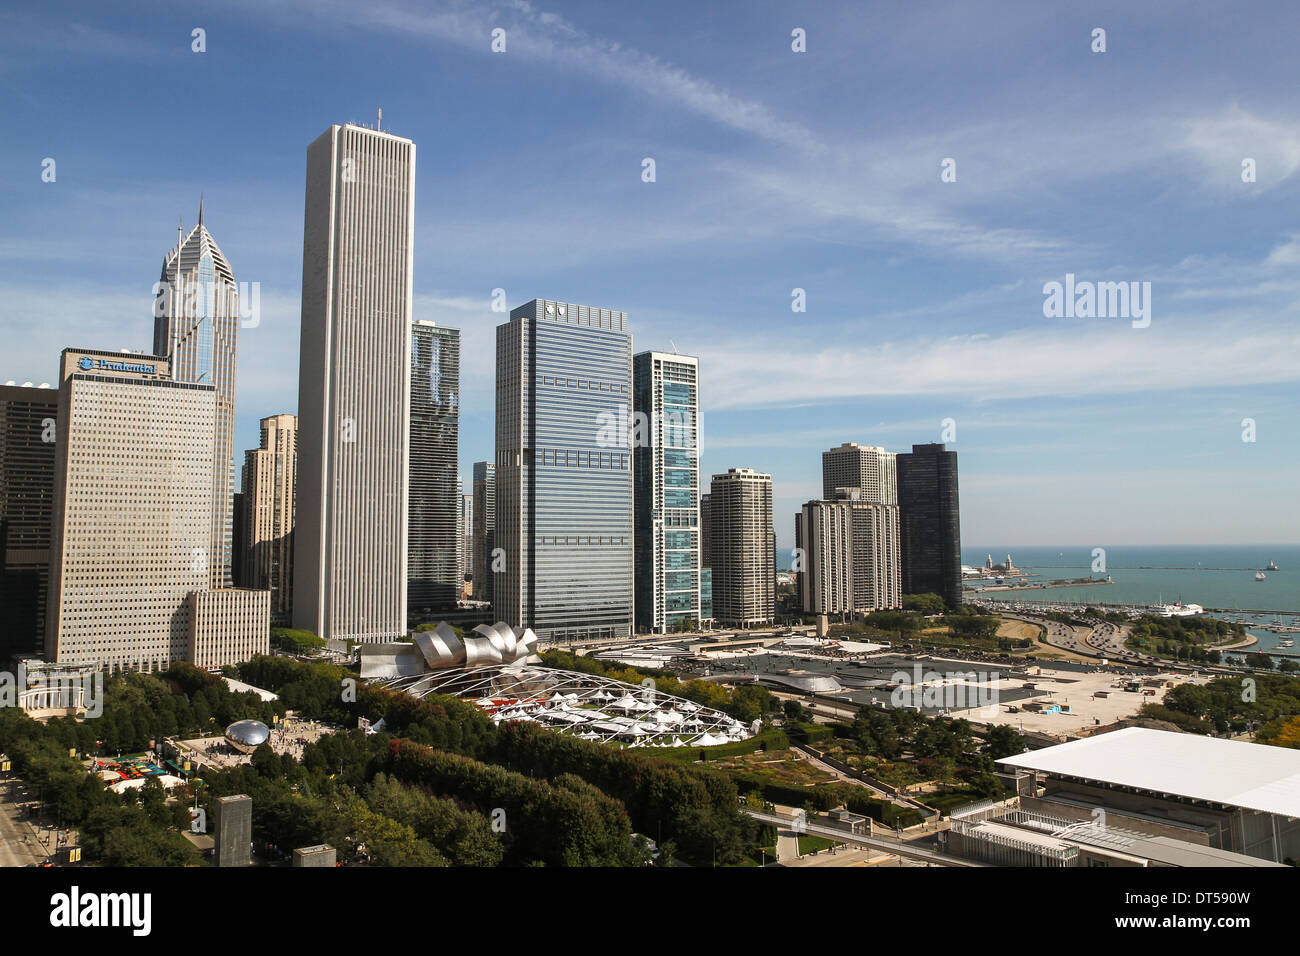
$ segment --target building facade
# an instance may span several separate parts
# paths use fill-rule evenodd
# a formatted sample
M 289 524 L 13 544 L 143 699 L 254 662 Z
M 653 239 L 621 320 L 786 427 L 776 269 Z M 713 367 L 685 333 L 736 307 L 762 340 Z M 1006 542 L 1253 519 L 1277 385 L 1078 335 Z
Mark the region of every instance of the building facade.
M 633 506 L 632 451 L 627 434 L 632 382 L 631 337 L 625 312 L 538 299 L 512 310 L 510 322 L 497 327 L 496 499 L 495 546 L 503 550 L 504 570 L 493 577 L 494 616 L 515 626 L 531 627 L 542 641 L 565 641 L 630 636 L 633 628 Z
M 299 390 L 299 479 L 294 571 L 293 623 L 320 636 L 368 642 L 389 640 L 406 634 L 410 371 L 415 145 L 409 140 L 355 125 L 333 126 L 308 147 L 305 211 Z
M 409 504 L 408 509 L 408 608 L 423 611 L 454 608 L 460 596 L 463 576 L 460 518 L 461 492 L 458 476 L 458 427 L 460 331 L 418 319 L 411 327 Z
M 212 575 L 212 454 L 215 420 L 215 385 L 172 381 L 166 356 L 70 349 L 62 352 L 55 471 L 54 523 L 51 544 L 45 656 L 54 663 L 152 671 L 189 656 L 188 598 L 191 592 L 207 590 Z
M 491 602 L 493 593 L 493 554 L 495 542 L 496 488 L 494 462 L 485 461 L 473 463 L 473 484 L 474 560 L 472 576 L 473 586 L 474 600 Z
M 775 576 L 773 546 L 773 492 L 771 476 L 748 468 L 733 468 L 712 477 L 710 499 L 713 616 L 719 624 L 743 627 L 759 626 L 771 623 L 775 616 Z
M 836 500 L 838 488 L 859 488 L 863 502 L 890 505 L 898 505 L 896 454 L 878 446 L 862 446 L 855 443 L 844 443 L 838 447 L 822 452 L 823 488 L 823 500 Z
M 943 444 L 913 445 L 912 453 L 902 453 L 897 456 L 902 574 L 902 586 L 905 594 L 936 593 L 952 608 L 962 604 L 962 591 L 957 453 L 946 450 Z
M 203 206 L 201 201 L 197 225 L 183 239 L 178 231 L 178 242 L 165 257 L 155 299 L 154 354 L 167 357 L 175 381 L 214 386 L 214 441 L 212 451 L 212 496 L 210 582 L 212 588 L 230 587 L 232 580 L 232 510 L 234 487 L 234 445 L 237 345 L 240 316 L 239 290 L 229 263 L 204 224 Z
M 661 352 L 643 352 L 634 356 L 634 465 L 636 626 L 639 631 L 662 634 L 687 629 L 698 629 L 701 618 L 700 582 L 699 441 L 698 358 Z
M 242 479 L 242 492 L 236 505 L 237 517 L 242 520 L 235 537 L 243 550 L 236 556 L 240 572 L 237 582 L 241 587 L 270 590 L 270 618 L 275 626 L 288 626 L 292 621 L 293 598 L 294 530 L 296 518 L 298 420 L 294 414 L 278 414 L 261 420 L 260 448 L 246 451 Z
M 458 477 L 457 482 L 461 492 L 459 521 L 460 537 L 460 564 L 462 571 L 460 597 L 467 597 L 472 589 L 465 578 L 472 578 L 474 565 L 474 495 L 464 493 L 464 479 Z
M 269 653 L 272 592 L 267 590 L 232 588 L 191 593 L 188 598 L 189 636 L 188 660 L 196 666 L 208 670 L 216 670 L 226 665 L 244 662 L 256 655 Z
M 901 571 L 898 506 L 864 502 L 853 488 L 849 496 L 832 501 L 811 501 L 804 505 L 799 516 L 796 541 L 803 554 L 803 565 L 798 577 L 801 607 L 805 613 L 854 615 L 901 607 Z
M 58 392 L 45 383 L 38 387 L 11 384 L 0 386 L 0 607 L 0 667 L 5 667 L 10 657 L 39 654 L 43 648 L 54 501 Z

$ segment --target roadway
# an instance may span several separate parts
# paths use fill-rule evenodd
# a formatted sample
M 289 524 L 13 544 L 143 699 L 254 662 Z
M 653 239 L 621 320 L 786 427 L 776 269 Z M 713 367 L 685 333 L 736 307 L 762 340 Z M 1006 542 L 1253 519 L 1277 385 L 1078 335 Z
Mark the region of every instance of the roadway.
M 24 806 L 26 799 L 21 790 L 22 783 L 13 777 L 0 782 L 0 867 L 21 867 L 46 862 L 47 850 L 39 841 L 42 837 L 29 821 L 25 819 Z M 50 839 L 48 831 L 43 837 Z

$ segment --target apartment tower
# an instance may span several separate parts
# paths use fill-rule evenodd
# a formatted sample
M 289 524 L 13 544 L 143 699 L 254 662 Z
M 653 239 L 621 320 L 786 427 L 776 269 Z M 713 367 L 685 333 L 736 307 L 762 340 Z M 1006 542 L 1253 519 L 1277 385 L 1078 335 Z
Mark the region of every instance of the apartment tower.
M 408 508 L 408 609 L 430 611 L 455 607 L 462 590 L 463 577 L 458 469 L 458 434 L 460 331 L 418 319 L 411 326 L 410 363 L 410 446 Z
M 775 615 L 775 576 L 773 546 L 773 490 L 771 476 L 748 468 L 733 468 L 712 477 L 710 499 L 712 570 L 712 608 L 714 618 L 721 624 L 743 627 L 758 626 L 771 623 Z

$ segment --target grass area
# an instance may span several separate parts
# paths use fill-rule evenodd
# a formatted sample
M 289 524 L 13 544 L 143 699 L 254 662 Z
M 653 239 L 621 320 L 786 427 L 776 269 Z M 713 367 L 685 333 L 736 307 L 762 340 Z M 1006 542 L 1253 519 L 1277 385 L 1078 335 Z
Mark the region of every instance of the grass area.
M 920 797 L 921 802 L 944 813 L 949 813 L 953 810 L 986 798 L 977 792 L 968 788 L 953 788 Z
M 800 834 L 798 837 L 799 854 L 804 854 L 828 849 L 842 845 L 841 843 L 817 836 L 812 835 Z
M 817 768 L 807 761 L 793 758 L 788 750 L 762 752 L 726 758 L 710 764 L 720 769 L 741 772 L 749 776 L 759 777 L 769 782 L 795 786 L 805 786 L 831 782 L 836 779 L 835 775 Z

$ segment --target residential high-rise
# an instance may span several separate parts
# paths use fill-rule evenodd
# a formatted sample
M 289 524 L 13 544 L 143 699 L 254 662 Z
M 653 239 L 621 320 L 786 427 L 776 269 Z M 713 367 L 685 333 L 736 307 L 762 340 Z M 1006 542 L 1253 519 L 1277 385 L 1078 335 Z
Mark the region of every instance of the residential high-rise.
M 698 629 L 701 618 L 700 587 L 700 545 L 698 413 L 698 358 L 661 352 L 642 352 L 633 358 L 635 426 L 634 430 L 635 536 L 636 629 L 661 634 L 687 628 Z
M 308 147 L 305 210 L 299 393 L 299 481 L 294 574 L 293 623 L 323 637 L 372 642 L 406 636 L 407 552 L 415 144 L 409 140 L 352 124 L 332 127 Z
M 298 418 L 291 414 L 279 414 L 261 419 L 260 448 L 246 451 L 242 479 L 242 501 L 237 508 L 244 522 L 237 536 L 245 547 L 240 559 L 240 586 L 270 590 L 270 619 L 275 626 L 289 626 L 293 616 L 294 533 L 296 513 Z
M 492 602 L 493 589 L 493 551 L 495 544 L 496 489 L 495 482 L 495 462 L 474 462 L 473 469 L 473 481 L 474 561 L 472 575 L 474 600 Z
M 775 583 L 773 542 L 773 490 L 771 476 L 748 468 L 734 468 L 712 477 L 710 499 L 712 570 L 712 604 L 714 617 L 720 624 L 747 627 L 772 623 L 775 616 Z
M 878 446 L 862 446 L 855 443 L 845 443 L 822 453 L 823 487 L 823 500 L 835 500 L 837 488 L 858 488 L 863 502 L 890 505 L 898 505 L 898 495 L 896 471 L 896 454 Z
M 710 500 L 710 494 L 706 492 L 700 495 L 700 537 L 701 541 L 700 554 L 701 568 L 712 568 L 711 535 Z
M 458 487 L 461 491 L 459 520 L 460 538 L 460 564 L 462 571 L 461 596 L 466 593 L 465 578 L 473 576 L 474 560 L 474 498 L 472 494 L 464 495 L 464 480 L 458 477 Z
M 7 667 L 10 656 L 38 655 L 43 647 L 51 536 L 53 521 L 58 393 L 45 383 L 38 387 L 8 383 L 0 388 L 0 609 L 0 667 Z
M 936 593 L 952 608 L 962 604 L 962 591 L 957 453 L 945 450 L 944 444 L 913 445 L 912 452 L 897 455 L 902 575 L 902 586 L 904 594 Z
M 188 658 L 190 643 L 189 594 L 209 589 L 212 556 L 212 453 L 215 423 L 215 385 L 172 381 L 166 356 L 68 349 L 62 353 L 60 381 L 46 640 L 46 658 L 57 663 L 150 671 Z
M 510 321 L 497 327 L 496 493 L 495 546 L 503 550 L 505 570 L 493 578 L 494 616 L 513 625 L 531 627 L 542 641 L 566 641 L 631 636 L 633 621 L 633 493 L 631 451 L 627 429 L 632 384 L 631 339 L 626 313 L 538 299 L 512 310 Z
M 859 489 L 841 489 L 846 495 L 831 501 L 810 501 L 804 505 L 798 519 L 797 546 L 803 550 L 804 565 L 798 577 L 801 607 L 805 613 L 853 615 L 901 607 L 901 566 L 899 552 L 899 507 L 862 501 Z
M 178 229 L 178 243 L 165 255 L 155 301 L 154 354 L 167 357 L 175 381 L 214 386 L 214 419 L 211 478 L 213 510 L 211 520 L 210 588 L 227 588 L 232 583 L 232 509 L 234 486 L 234 444 L 237 344 L 240 316 L 239 290 L 228 261 L 205 226 L 203 205 L 200 201 L 198 222 L 183 239 Z
M 410 441 L 408 543 L 408 609 L 421 611 L 454 608 L 462 590 L 460 511 L 460 484 L 457 476 L 460 331 L 417 319 L 411 327 Z

